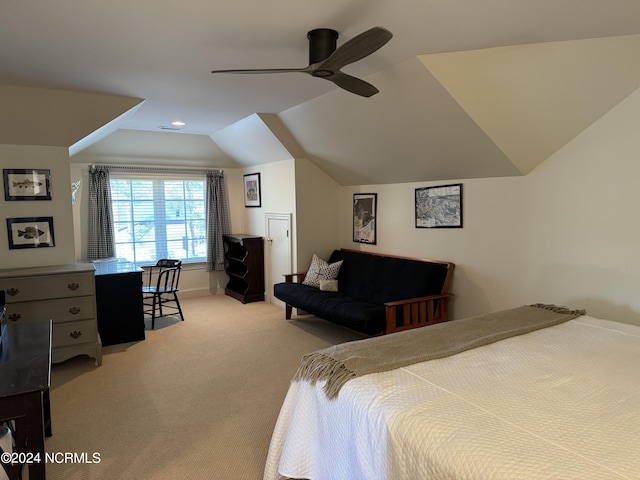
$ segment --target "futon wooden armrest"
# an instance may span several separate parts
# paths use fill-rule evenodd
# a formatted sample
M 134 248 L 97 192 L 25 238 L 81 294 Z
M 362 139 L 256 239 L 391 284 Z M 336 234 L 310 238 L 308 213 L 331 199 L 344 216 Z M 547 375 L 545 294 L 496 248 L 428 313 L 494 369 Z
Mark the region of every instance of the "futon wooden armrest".
M 434 295 L 413 298 L 385 303 L 386 311 L 386 334 L 433 324 L 448 321 L 449 317 L 448 305 L 448 301 L 452 294 L 438 294 Z M 401 312 L 400 317 L 397 312 Z
M 305 277 L 307 272 L 302 272 L 300 273 L 294 273 L 286 274 L 284 275 L 286 284 L 287 283 L 294 283 L 303 281 Z
M 307 272 L 299 272 L 301 273 L 296 273 L 284 274 L 285 279 L 285 283 L 298 283 L 303 282 Z M 287 320 L 291 319 L 292 313 L 292 306 L 286 302 L 285 307 L 285 317 Z

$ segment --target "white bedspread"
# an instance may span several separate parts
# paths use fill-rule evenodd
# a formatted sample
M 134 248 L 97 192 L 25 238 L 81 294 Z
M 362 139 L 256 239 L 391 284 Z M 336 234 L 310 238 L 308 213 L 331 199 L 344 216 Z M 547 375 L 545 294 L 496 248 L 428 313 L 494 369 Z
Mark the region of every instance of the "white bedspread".
M 320 383 L 293 382 L 284 402 L 273 435 L 264 475 L 265 480 L 275 480 L 284 477 L 317 480 L 434 479 L 505 480 L 528 479 L 640 479 L 640 327 L 632 326 L 583 316 L 566 323 L 502 341 L 439 360 L 434 360 L 387 372 L 368 375 L 349 381 L 335 400 L 327 400 Z

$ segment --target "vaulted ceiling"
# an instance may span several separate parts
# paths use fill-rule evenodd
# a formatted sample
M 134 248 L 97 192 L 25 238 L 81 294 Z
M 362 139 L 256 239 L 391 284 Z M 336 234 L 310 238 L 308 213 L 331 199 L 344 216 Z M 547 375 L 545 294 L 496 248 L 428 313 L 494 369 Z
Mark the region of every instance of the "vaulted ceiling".
M 145 162 L 240 167 L 294 158 L 309 158 L 342 185 L 367 184 L 523 175 L 531 170 L 640 87 L 640 3 L 623 0 L 527 0 L 519 2 L 460 0 L 382 2 L 378 0 L 303 2 L 298 0 L 226 2 L 187 0 L 180 2 L 135 1 L 81 2 L 62 0 L 55 2 L 3 2 L 0 12 L 0 143 L 69 146 L 73 161 Z M 395 37 L 376 53 L 343 69 L 375 85 L 381 92 L 370 98 L 357 97 L 326 81 L 299 74 L 230 76 L 209 74 L 213 68 L 255 68 L 300 67 L 307 65 L 307 31 L 319 27 L 335 28 L 340 34 L 338 45 L 376 24 L 391 29 Z M 188 123 L 177 131 L 167 130 L 175 119 Z

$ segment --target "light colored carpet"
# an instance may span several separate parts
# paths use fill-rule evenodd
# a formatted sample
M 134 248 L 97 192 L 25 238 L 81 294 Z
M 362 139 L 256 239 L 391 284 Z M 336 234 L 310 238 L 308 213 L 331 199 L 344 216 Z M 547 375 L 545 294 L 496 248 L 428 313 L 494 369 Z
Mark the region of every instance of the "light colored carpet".
M 218 295 L 183 299 L 184 322 L 168 317 L 156 321 L 156 330 L 146 330 L 146 341 L 104 347 L 103 366 L 95 367 L 91 358 L 78 357 L 53 366 L 51 395 L 53 436 L 45 440 L 48 453 L 86 454 L 89 459 L 98 454 L 100 463 L 66 462 L 47 464 L 47 476 L 51 480 L 176 479 L 190 478 L 227 480 L 261 480 L 271 434 L 290 381 L 303 354 L 335 344 L 359 338 L 356 334 L 318 319 L 284 320 L 284 310 L 263 302 L 244 305 L 229 297 Z

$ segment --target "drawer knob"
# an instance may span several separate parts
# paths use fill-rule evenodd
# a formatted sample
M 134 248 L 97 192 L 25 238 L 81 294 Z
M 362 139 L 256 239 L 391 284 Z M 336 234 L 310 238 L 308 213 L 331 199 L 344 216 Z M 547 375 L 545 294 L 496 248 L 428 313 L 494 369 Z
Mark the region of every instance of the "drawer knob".
M 22 317 L 21 318 L 21 314 L 18 313 L 8 314 L 7 319 L 10 321 L 15 322 L 19 321 Z
M 80 287 L 79 284 L 74 282 L 75 283 L 69 283 L 67 286 L 68 289 L 74 291 L 78 289 Z
M 78 339 L 81 335 L 81 332 L 76 330 L 70 333 L 69 336 L 74 339 Z
M 70 308 L 69 309 L 69 313 L 75 315 L 79 313 L 80 313 L 81 309 L 79 307 L 75 306 Z
M 10 296 L 14 296 L 20 293 L 20 290 L 16 288 L 8 288 L 7 290 L 6 288 L 6 293 Z

